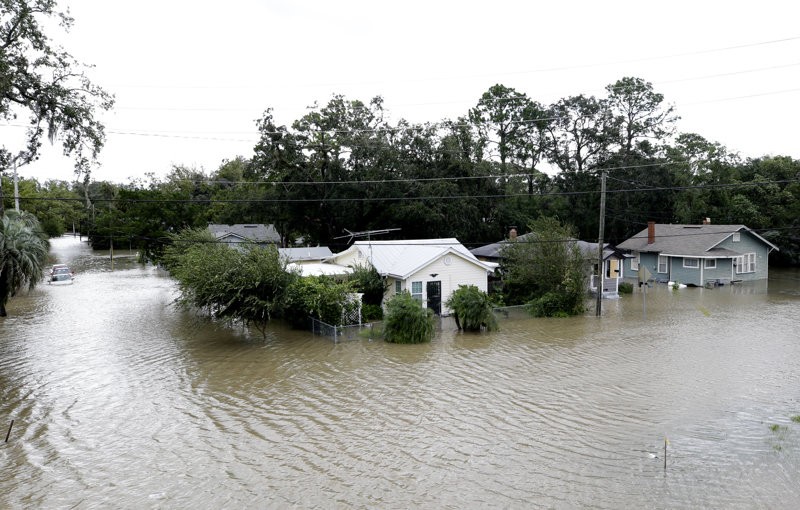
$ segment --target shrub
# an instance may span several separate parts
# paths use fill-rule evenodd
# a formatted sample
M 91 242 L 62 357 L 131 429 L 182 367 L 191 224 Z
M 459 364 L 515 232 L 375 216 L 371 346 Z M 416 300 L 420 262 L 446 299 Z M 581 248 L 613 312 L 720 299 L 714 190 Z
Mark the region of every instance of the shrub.
M 317 277 L 310 276 L 295 279 L 288 287 L 286 291 L 284 316 L 294 327 L 301 328 L 308 327 L 308 321 L 310 316 L 332 325 L 342 325 L 342 320 L 345 309 L 349 305 L 348 295 L 351 291 L 350 284 L 337 282 L 333 278 L 323 276 Z
M 365 322 L 383 320 L 383 310 L 380 305 L 370 304 L 362 304 L 362 320 Z
M 492 310 L 492 305 L 487 294 L 481 291 L 474 285 L 461 285 L 450 297 L 445 304 L 453 311 L 454 317 L 458 328 L 467 331 L 480 331 L 483 327 L 488 331 L 497 330 L 497 322 Z
M 386 341 L 394 343 L 421 343 L 430 341 L 434 333 L 433 314 L 429 309 L 423 308 L 420 302 L 412 297 L 407 290 L 391 298 L 386 305 L 387 311 L 384 323 L 384 336 Z
M 620 294 L 632 294 L 633 292 L 633 288 L 634 288 L 632 284 L 627 282 L 623 282 L 618 285 L 618 290 Z

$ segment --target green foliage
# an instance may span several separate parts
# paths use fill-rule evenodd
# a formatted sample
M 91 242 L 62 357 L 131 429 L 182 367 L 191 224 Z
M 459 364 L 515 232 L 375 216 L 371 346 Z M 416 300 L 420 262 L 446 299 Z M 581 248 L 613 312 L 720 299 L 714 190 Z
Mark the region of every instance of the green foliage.
M 532 233 L 507 244 L 502 249 L 503 258 L 502 267 L 506 300 L 510 304 L 531 303 L 532 314 L 539 316 L 574 315 L 583 313 L 586 293 L 586 262 L 574 240 L 574 232 L 571 227 L 561 224 L 557 219 L 544 217 L 537 220 L 530 225 Z
M 795 423 L 800 423 L 800 415 L 796 415 L 791 417 L 791 421 Z
M 386 315 L 383 326 L 386 342 L 408 344 L 429 342 L 432 338 L 434 333 L 433 313 L 428 308 L 423 308 L 421 303 L 412 297 L 408 291 L 404 291 L 392 297 L 386 304 Z
M 15 296 L 16 292 L 23 288 L 33 289 L 43 276 L 44 266 L 49 246 L 36 218 L 28 213 L 10 210 L 0 220 L 0 316 L 7 316 L 5 305 L 11 297 Z
M 492 311 L 492 304 L 487 294 L 473 285 L 459 285 L 458 289 L 452 293 L 446 302 L 446 306 L 452 310 L 458 328 L 467 331 L 479 331 L 484 328 L 488 331 L 492 331 L 498 329 L 497 321 Z
M 95 119 L 95 111 L 110 109 L 114 100 L 108 93 L 93 84 L 86 76 L 84 66 L 78 64 L 72 56 L 61 48 L 52 44 L 44 29 L 59 25 L 67 31 L 74 21 L 67 14 L 57 11 L 55 0 L 3 0 L 0 6 L 0 97 L 0 121 L 16 120 L 19 115 L 27 113 L 29 117 L 24 146 L 11 148 L 0 144 L 0 170 L 13 161 L 20 166 L 36 160 L 45 135 L 51 141 L 60 140 L 65 154 L 75 156 L 77 171 L 88 171 L 91 160 L 95 159 L 104 142 L 103 126 Z
M 286 292 L 298 275 L 286 271 L 285 263 L 273 246 L 263 248 L 253 245 L 231 248 L 223 244 L 204 242 L 203 234 L 197 230 L 188 230 L 177 236 L 166 258 L 170 272 L 178 282 L 181 294 L 179 303 L 206 310 L 214 317 L 230 320 L 239 320 L 255 326 L 264 334 L 266 325 L 271 319 L 282 316 L 286 308 Z
M 379 321 L 383 319 L 383 309 L 381 305 L 367 304 L 366 303 L 362 305 L 362 320 L 365 322 Z
M 371 265 L 354 265 L 348 279 L 352 284 L 355 291 L 363 294 L 362 300 L 365 305 L 375 305 L 379 307 L 382 303 L 385 291 L 387 290 L 387 283 Z
M 348 294 L 352 292 L 351 284 L 338 282 L 332 278 L 324 276 L 295 278 L 286 290 L 284 317 L 295 327 L 308 327 L 308 317 L 313 317 L 329 324 L 338 326 L 342 324 L 343 314 L 358 303 L 351 304 L 348 300 Z
M 620 282 L 618 288 L 618 292 L 621 294 L 632 294 L 634 289 L 633 284 L 626 282 Z

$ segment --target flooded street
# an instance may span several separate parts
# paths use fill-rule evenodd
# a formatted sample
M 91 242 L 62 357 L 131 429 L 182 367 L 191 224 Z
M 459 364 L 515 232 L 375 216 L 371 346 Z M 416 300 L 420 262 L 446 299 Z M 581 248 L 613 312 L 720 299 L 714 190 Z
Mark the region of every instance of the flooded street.
M 0 445 L 0 508 L 609 508 L 788 508 L 800 506 L 800 424 L 791 420 L 800 414 L 800 272 L 772 270 L 769 283 L 671 291 L 662 285 L 603 303 L 603 317 L 586 316 L 568 319 L 503 318 L 498 332 L 478 335 L 457 333 L 453 322 L 445 318 L 432 344 L 394 345 L 366 338 L 339 342 L 275 326 L 266 337 L 210 323 L 171 304 L 176 295 L 173 281 L 154 268 L 139 266 L 132 257 L 115 257 L 113 270 L 107 253 L 96 254 L 74 238 L 53 240 L 53 262 L 69 263 L 77 273 L 74 285 L 53 287 L 45 284 L 8 302 L 9 317 L 0 320 L 0 428 L 3 438 L 14 419 L 8 442 Z M 664 438 L 669 440 L 666 471 L 664 467 Z

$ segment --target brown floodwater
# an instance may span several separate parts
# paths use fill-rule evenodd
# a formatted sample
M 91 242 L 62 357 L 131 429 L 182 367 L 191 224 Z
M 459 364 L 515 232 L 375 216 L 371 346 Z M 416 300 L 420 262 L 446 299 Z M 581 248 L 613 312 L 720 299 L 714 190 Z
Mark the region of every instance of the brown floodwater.
M 445 318 L 430 345 L 397 346 L 363 336 L 339 342 L 274 325 L 263 339 L 259 333 L 215 324 L 174 306 L 175 284 L 161 272 L 116 253 L 113 270 L 107 253 L 95 253 L 73 237 L 53 240 L 53 262 L 68 263 L 78 272 L 73 286 L 41 286 L 9 301 L 9 317 L 0 320 L 0 441 L 14 419 L 8 442 L 0 444 L 0 508 L 524 508 L 791 508 L 800 506 L 800 424 L 791 419 L 800 414 L 800 272 L 772 270 L 770 281 L 759 284 L 671 290 L 662 285 L 603 303 L 603 316 L 537 320 L 515 313 L 501 319 L 499 332 L 463 335 Z M 665 437 L 669 442 L 664 469 Z

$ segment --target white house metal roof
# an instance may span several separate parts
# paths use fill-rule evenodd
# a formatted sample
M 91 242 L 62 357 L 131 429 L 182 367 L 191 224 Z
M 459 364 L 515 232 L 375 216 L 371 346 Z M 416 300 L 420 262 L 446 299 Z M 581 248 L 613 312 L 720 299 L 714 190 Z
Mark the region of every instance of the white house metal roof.
M 448 254 L 462 258 L 490 272 L 494 269 L 480 261 L 455 238 L 406 240 L 386 241 L 358 241 L 345 251 L 333 256 L 330 260 L 335 261 L 347 254 L 357 253 L 359 259 L 369 263 L 381 274 L 404 279 L 435 260 Z

